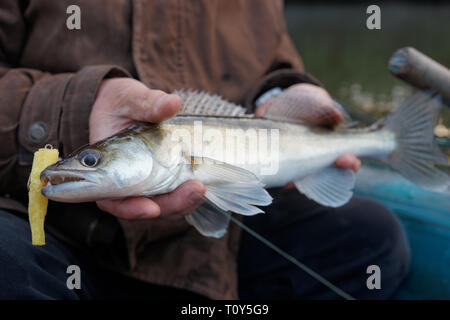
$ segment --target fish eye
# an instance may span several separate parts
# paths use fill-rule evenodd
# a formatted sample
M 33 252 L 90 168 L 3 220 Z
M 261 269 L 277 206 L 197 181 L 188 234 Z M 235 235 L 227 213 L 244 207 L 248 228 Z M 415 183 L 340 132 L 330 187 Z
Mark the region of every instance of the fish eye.
M 98 151 L 94 150 L 85 150 L 80 153 L 80 154 L 78 158 L 79 161 L 83 166 L 88 167 L 94 167 L 99 164 L 100 160 L 100 154 Z

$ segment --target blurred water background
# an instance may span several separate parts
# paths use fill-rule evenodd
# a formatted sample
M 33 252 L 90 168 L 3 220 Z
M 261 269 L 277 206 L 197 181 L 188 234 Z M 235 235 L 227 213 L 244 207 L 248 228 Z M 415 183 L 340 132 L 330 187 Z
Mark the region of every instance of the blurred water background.
M 291 1 L 285 3 L 285 15 L 289 32 L 304 61 L 306 71 L 319 79 L 334 98 L 346 105 L 377 118 L 395 109 L 401 101 L 414 92 L 414 88 L 391 75 L 387 69 L 389 59 L 394 52 L 401 47 L 412 46 L 450 68 L 450 3 L 430 1 L 426 3 L 389 1 L 390 2 L 373 2 L 381 7 L 381 30 L 370 30 L 366 28 L 366 10 L 369 3 L 365 2 L 311 1 Z M 450 108 L 444 108 L 440 123 L 434 132 L 440 137 L 450 137 Z

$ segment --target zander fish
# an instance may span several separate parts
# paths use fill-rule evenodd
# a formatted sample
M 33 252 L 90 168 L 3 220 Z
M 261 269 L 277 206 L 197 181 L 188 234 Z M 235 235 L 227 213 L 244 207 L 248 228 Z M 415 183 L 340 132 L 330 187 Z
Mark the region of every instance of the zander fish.
M 408 179 L 423 187 L 434 190 L 445 190 L 450 184 L 449 175 L 436 165 L 448 166 L 448 160 L 433 143 L 433 129 L 437 122 L 441 106 L 440 98 L 421 92 L 409 98 L 392 114 L 365 129 L 340 128 L 333 130 L 310 126 L 297 120 L 306 114 L 320 110 L 307 110 L 295 103 L 295 99 L 289 91 L 281 93 L 262 119 L 246 114 L 244 109 L 217 96 L 190 91 L 178 91 L 184 106 L 176 117 L 159 124 L 138 123 L 105 140 L 82 147 L 66 158 L 47 168 L 41 173 L 41 179 L 48 184 L 41 192 L 51 200 L 66 202 L 82 202 L 138 196 L 152 196 L 169 192 L 187 180 L 194 179 L 201 181 L 206 187 L 205 197 L 209 200 L 185 218 L 204 235 L 218 238 L 225 234 L 232 212 L 244 215 L 252 215 L 263 212 L 258 206 L 268 206 L 273 200 L 264 188 L 279 187 L 293 181 L 299 191 L 320 204 L 333 207 L 341 206 L 351 199 L 355 179 L 353 170 L 336 168 L 333 163 L 341 154 L 353 154 L 360 157 L 376 157 L 383 160 Z

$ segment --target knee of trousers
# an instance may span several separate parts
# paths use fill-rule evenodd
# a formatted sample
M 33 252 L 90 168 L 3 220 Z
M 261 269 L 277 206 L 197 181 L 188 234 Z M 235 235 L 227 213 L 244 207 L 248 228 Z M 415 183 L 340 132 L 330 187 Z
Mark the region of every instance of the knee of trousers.
M 70 260 L 54 239 L 48 236 L 46 246 L 40 247 L 31 245 L 31 233 L 29 225 L 27 221 L 12 214 L 6 211 L 0 210 L 0 298 L 5 299 L 35 299 L 70 298 L 75 294 L 67 290 L 66 283 L 66 265 L 70 264 Z

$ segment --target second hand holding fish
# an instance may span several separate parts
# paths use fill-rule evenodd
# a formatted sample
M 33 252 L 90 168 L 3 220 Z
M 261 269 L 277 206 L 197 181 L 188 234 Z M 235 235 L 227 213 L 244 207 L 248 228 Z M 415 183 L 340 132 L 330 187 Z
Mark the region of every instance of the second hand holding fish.
M 316 112 L 309 114 L 303 113 L 300 119 L 313 125 L 328 127 L 334 127 L 342 123 L 343 117 L 339 110 L 333 106 L 334 103 L 331 97 L 325 89 L 317 86 L 305 83 L 294 84 L 285 90 L 294 94 L 299 105 L 304 106 L 306 110 L 316 110 L 320 108 L 321 112 Z M 349 154 L 339 156 L 335 163 L 337 167 L 345 169 L 351 169 L 355 172 L 357 172 L 361 166 L 361 160 L 353 155 Z M 255 117 L 263 117 L 269 107 L 276 99 L 274 96 L 255 109 Z M 286 186 L 286 188 L 295 188 L 293 181 Z

